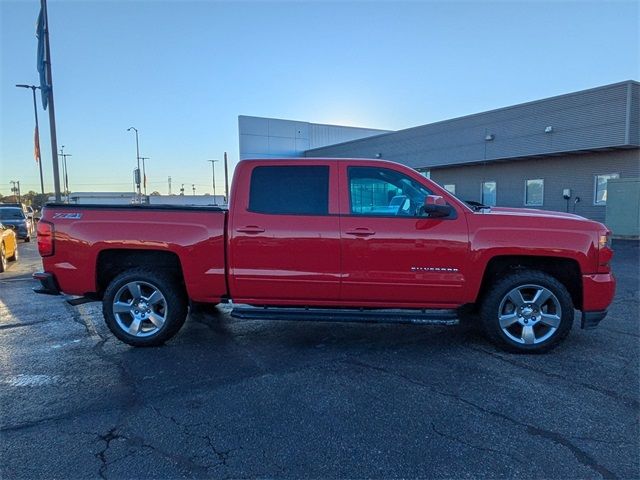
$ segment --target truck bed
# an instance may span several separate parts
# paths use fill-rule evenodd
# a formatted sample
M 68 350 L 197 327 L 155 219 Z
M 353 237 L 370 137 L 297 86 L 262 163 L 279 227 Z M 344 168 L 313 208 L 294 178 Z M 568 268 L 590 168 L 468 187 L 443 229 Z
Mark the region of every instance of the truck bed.
M 49 221 L 55 224 L 56 255 L 42 258 L 45 271 L 56 271 L 59 283 L 64 286 L 64 294 L 83 295 L 99 292 L 105 287 L 95 273 L 108 270 L 110 259 L 118 255 L 157 256 L 157 262 L 177 261 L 180 265 L 186 290 L 192 300 L 202 302 L 219 302 L 227 293 L 225 274 L 225 238 L 227 211 L 219 207 L 193 207 L 162 205 L 84 205 L 48 204 L 43 213 L 42 221 Z

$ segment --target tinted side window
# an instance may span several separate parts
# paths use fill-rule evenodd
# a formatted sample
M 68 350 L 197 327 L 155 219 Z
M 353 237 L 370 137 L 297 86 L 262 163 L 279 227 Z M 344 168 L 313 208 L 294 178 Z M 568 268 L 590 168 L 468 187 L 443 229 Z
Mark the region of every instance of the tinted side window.
M 251 177 L 249 205 L 249 210 L 256 213 L 279 214 L 328 215 L 329 177 L 329 166 L 260 166 L 253 169 Z
M 393 216 L 414 216 L 418 214 L 418 210 L 424 203 L 425 197 L 433 192 L 409 177 L 391 169 L 372 167 L 348 167 L 351 207 L 351 213 L 358 215 Z

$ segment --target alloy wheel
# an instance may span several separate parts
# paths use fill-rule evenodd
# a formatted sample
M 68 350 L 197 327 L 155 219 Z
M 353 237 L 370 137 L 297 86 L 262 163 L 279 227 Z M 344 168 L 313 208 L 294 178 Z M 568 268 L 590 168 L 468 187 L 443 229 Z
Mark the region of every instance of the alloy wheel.
M 519 286 L 511 290 L 503 297 L 498 310 L 498 318 L 501 330 L 508 338 L 515 342 L 526 345 L 533 345 L 541 343 L 550 338 L 559 328 L 562 316 L 562 310 L 558 299 L 551 290 L 539 285 L 529 284 Z
M 118 325 L 125 333 L 137 337 L 147 337 L 156 334 L 163 326 L 167 318 L 168 311 L 167 302 L 164 296 L 158 288 L 150 283 L 142 281 L 132 281 L 122 286 L 117 292 L 112 303 L 113 313 Z

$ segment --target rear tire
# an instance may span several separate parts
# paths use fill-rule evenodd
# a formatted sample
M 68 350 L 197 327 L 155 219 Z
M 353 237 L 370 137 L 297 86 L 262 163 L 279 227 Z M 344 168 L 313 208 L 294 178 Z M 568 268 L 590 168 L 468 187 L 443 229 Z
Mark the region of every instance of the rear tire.
M 181 284 L 173 277 L 163 272 L 159 272 L 144 268 L 137 268 L 121 273 L 108 285 L 103 298 L 103 313 L 107 326 L 116 337 L 127 344 L 138 347 L 158 346 L 163 344 L 177 333 L 185 322 L 188 310 L 188 300 Z
M 10 262 L 14 262 L 18 260 L 19 256 L 17 242 L 15 242 L 15 246 L 14 253 L 11 257 L 7 257 Z
M 4 243 L 3 243 L 1 244 L 0 245 L 0 273 L 2 273 L 6 271 L 7 265 L 7 261 L 5 247 Z
M 526 270 L 508 276 L 497 282 L 488 292 L 481 305 L 480 314 L 485 333 L 489 340 L 504 350 L 515 353 L 541 353 L 549 351 L 559 345 L 570 332 L 574 317 L 574 310 L 571 297 L 565 286 L 552 276 L 540 271 Z

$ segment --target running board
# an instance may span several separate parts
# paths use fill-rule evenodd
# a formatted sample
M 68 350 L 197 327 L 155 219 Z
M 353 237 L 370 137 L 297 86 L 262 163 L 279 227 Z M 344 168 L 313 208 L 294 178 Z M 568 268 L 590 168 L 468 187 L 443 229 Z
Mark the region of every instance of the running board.
M 426 325 L 455 325 L 459 323 L 456 310 L 425 310 L 403 309 L 338 309 L 304 308 L 262 307 L 241 306 L 233 308 L 230 315 L 235 318 L 249 320 L 274 320 L 297 321 L 346 322 L 415 324 Z

